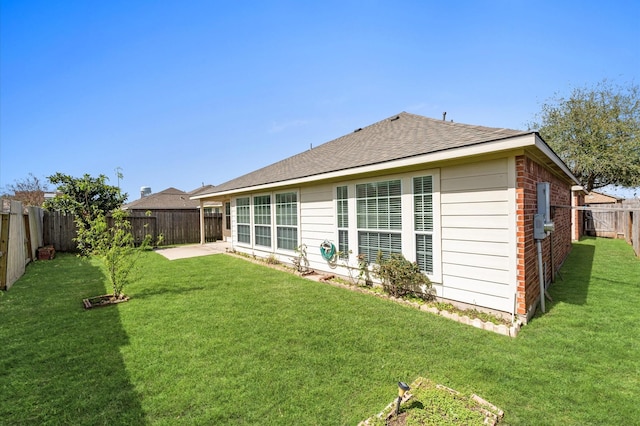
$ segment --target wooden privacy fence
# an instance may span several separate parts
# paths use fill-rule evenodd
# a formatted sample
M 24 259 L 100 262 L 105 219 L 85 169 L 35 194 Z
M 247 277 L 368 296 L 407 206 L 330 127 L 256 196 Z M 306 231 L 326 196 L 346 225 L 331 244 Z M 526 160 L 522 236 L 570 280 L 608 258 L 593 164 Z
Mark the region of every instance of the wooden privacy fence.
M 4 200 L 0 205 L 5 206 L 0 214 L 0 290 L 8 290 L 24 273 L 26 264 L 35 259 L 37 255 L 37 249 L 43 245 L 43 229 L 42 225 L 43 215 L 42 209 L 37 207 L 28 207 L 25 212 L 20 201 Z
M 627 242 L 633 246 L 636 256 L 640 256 L 640 200 L 636 199 L 634 200 L 625 200 L 620 204 L 613 204 L 598 206 L 585 207 L 585 234 L 593 236 L 611 238 L 624 238 Z
M 129 219 L 132 225 L 132 232 L 136 243 L 140 243 L 146 235 L 151 235 L 154 245 L 162 234 L 162 245 L 200 243 L 200 219 L 198 210 L 153 210 L 149 216 L 143 211 L 129 211 Z M 56 251 L 72 252 L 77 251 L 77 246 L 74 240 L 77 234 L 73 215 L 56 212 L 44 211 L 44 240 L 46 245 L 53 245 Z M 211 242 L 222 239 L 222 213 L 205 213 L 205 242 Z

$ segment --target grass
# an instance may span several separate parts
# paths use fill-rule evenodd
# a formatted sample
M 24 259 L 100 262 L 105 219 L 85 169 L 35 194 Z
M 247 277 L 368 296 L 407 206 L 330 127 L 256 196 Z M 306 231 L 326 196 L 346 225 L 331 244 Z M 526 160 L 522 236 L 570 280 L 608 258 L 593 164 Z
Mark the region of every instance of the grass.
M 588 239 L 575 245 L 550 293 L 554 301 L 547 304 L 547 314 L 536 316 L 515 339 L 483 331 L 385 300 L 319 283 L 224 254 L 170 261 L 149 251 L 140 259 L 141 278 L 124 289 L 131 301 L 114 306 L 83 311 L 81 299 L 109 292 L 106 279 L 97 263 L 62 254 L 52 261 L 35 262 L 9 292 L 0 294 L 0 424 L 301 424 L 354 424 L 380 411 L 396 396 L 398 381 L 412 382 L 419 375 L 467 394 L 476 393 L 505 411 L 505 424 L 586 425 L 590 424 L 640 424 L 640 408 L 636 401 L 640 390 L 640 342 L 638 331 L 640 316 L 640 263 L 629 246 L 618 240 Z

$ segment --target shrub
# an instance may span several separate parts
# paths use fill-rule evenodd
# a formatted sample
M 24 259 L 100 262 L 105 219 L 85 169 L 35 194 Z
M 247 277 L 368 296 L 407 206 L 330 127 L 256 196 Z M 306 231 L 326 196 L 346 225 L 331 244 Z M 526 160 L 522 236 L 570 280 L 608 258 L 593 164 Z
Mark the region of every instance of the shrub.
M 380 252 L 377 258 L 376 265 L 373 266 L 373 272 L 375 276 L 381 280 L 384 291 L 394 297 L 399 297 L 414 296 L 424 300 L 432 300 L 434 297 L 434 292 L 430 281 L 426 275 L 421 272 L 417 263 L 408 261 L 402 254 L 393 254 L 385 259 Z

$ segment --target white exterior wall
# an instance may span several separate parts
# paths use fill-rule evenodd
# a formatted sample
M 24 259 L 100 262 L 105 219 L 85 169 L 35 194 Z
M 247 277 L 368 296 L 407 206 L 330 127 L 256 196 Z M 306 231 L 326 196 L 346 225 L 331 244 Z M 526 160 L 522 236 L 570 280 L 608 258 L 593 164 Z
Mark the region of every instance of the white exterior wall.
M 441 178 L 442 267 L 443 275 L 440 297 L 508 312 L 513 312 L 516 281 L 515 206 L 515 160 L 506 158 L 451 167 L 442 169 Z
M 335 185 L 325 184 L 301 189 L 300 194 L 301 230 L 301 242 L 307 246 L 307 256 L 310 268 L 316 270 L 329 272 L 330 271 L 343 275 L 347 274 L 347 270 L 340 266 L 342 262 L 337 262 L 335 266 L 329 265 L 327 261 L 322 258 L 320 251 L 320 246 L 326 238 L 337 247 L 338 236 L 337 235 L 336 218 Z
M 356 260 L 358 237 L 356 223 L 355 185 L 359 183 L 397 179 L 402 179 L 403 193 L 402 197 L 403 225 L 402 233 L 403 256 L 415 262 L 415 235 L 413 229 L 413 198 L 411 180 L 414 176 L 434 175 L 434 199 L 434 275 L 430 276 L 439 297 L 506 312 L 513 312 L 516 288 L 515 191 L 515 159 L 511 157 L 437 169 L 303 187 L 298 190 L 299 244 L 306 244 L 308 264 L 313 270 L 348 276 L 349 271 L 341 259 L 331 265 L 320 255 L 320 246 L 326 238 L 337 247 L 338 243 L 337 217 L 335 196 L 337 186 L 347 185 L 349 192 L 349 241 L 352 252 L 349 262 L 352 268 L 351 275 L 355 277 L 358 273 Z M 234 248 L 239 251 L 265 257 L 273 253 L 282 262 L 290 264 L 296 252 L 271 250 L 234 243 Z M 237 242 L 236 214 L 234 197 L 231 210 L 233 242 Z M 274 222 L 276 212 L 272 212 Z M 272 243 L 275 248 L 275 235 Z

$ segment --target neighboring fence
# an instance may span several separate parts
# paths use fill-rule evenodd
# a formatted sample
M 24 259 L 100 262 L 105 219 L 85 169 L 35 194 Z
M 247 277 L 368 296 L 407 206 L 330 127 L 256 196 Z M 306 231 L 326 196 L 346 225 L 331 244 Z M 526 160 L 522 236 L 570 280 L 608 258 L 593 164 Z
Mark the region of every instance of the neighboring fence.
M 637 199 L 633 200 L 625 200 L 620 204 L 613 204 L 597 206 L 592 206 L 592 209 L 585 211 L 585 233 L 588 235 L 610 238 L 622 238 L 632 245 L 637 256 L 640 256 L 640 200 Z
M 136 242 L 141 242 L 146 235 L 150 235 L 155 243 L 162 234 L 162 245 L 200 243 L 200 219 L 198 210 L 153 210 L 148 217 L 144 211 L 130 211 L 130 219 L 132 226 L 132 233 Z M 57 251 L 72 252 L 78 250 L 73 238 L 77 237 L 74 216 L 62 213 L 45 211 L 44 218 L 44 240 L 47 245 L 53 245 Z M 205 213 L 205 242 L 212 242 L 222 239 L 222 213 Z
M 28 207 L 25 214 L 21 202 L 12 200 L 3 200 L 0 215 L 0 290 L 8 290 L 24 273 L 26 264 L 35 259 L 37 255 L 37 249 L 43 245 L 42 223 L 43 217 L 42 209 L 35 207 Z

